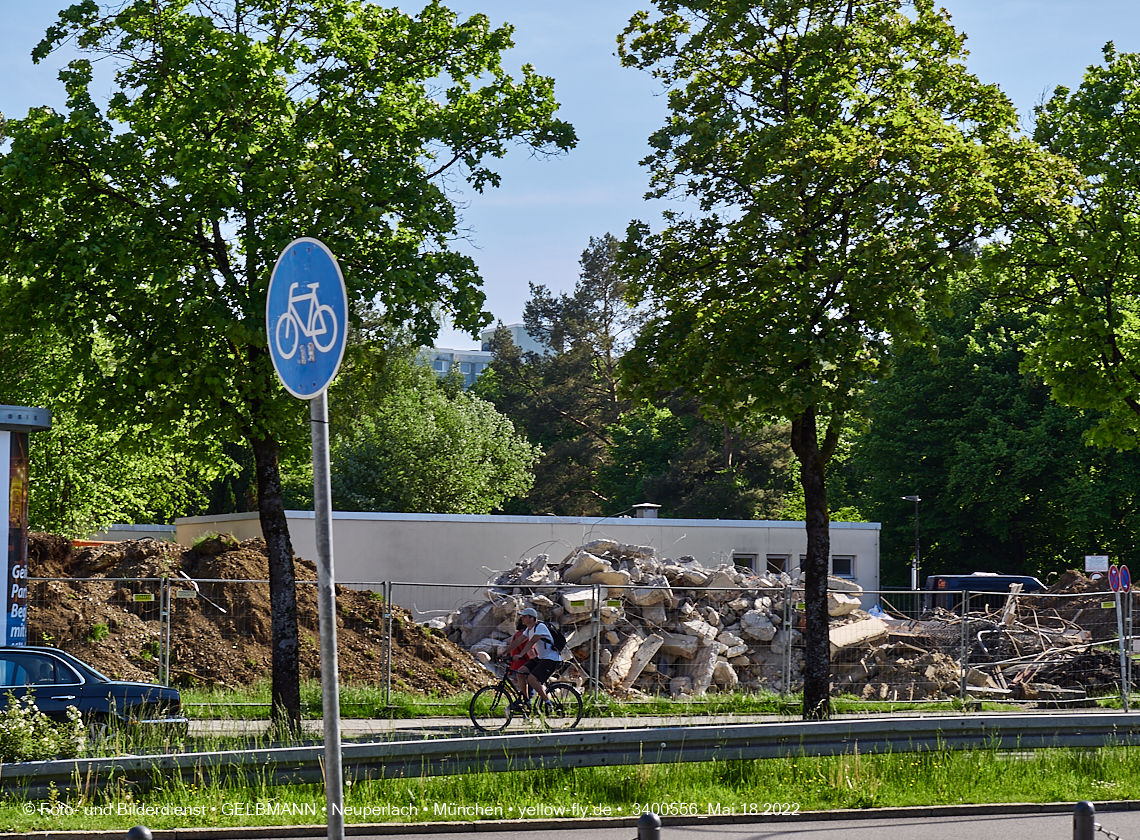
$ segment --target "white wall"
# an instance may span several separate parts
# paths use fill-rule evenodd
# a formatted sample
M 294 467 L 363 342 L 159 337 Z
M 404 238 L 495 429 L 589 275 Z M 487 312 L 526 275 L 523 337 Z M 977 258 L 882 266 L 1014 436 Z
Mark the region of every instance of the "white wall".
M 114 524 L 105 529 L 87 537 L 90 541 L 113 541 L 136 540 L 148 538 L 164 541 L 176 541 L 176 527 L 172 525 L 136 524 Z
M 768 555 L 789 555 L 795 569 L 806 550 L 806 535 L 803 522 L 653 519 L 649 518 L 581 518 L 333 512 L 334 570 L 338 582 L 393 581 L 484 585 L 493 572 L 509 569 L 518 559 L 546 552 L 557 562 L 577 546 L 594 539 L 609 538 L 628 544 L 653 545 L 660 556 L 675 558 L 690 554 L 707 566 L 731 561 L 733 553 L 756 554 L 762 570 Z M 854 556 L 854 578 L 866 591 L 879 589 L 879 523 L 831 523 L 831 554 Z M 178 543 L 188 545 L 206 531 L 229 532 L 240 540 L 262 536 L 257 513 L 176 519 Z M 316 559 L 313 512 L 286 512 L 295 554 L 308 559 Z

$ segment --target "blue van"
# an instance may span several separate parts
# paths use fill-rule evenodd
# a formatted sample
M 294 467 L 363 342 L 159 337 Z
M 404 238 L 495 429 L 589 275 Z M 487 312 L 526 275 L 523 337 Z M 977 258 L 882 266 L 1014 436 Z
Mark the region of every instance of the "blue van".
M 996 573 L 976 572 L 969 575 L 931 575 L 926 580 L 926 593 L 923 599 L 923 609 L 928 610 L 938 607 L 952 611 L 959 609 L 962 599 L 961 592 L 971 592 L 969 609 L 980 610 L 986 607 L 996 608 L 1004 605 L 1010 586 L 1014 584 L 1021 584 L 1023 593 L 1039 592 L 1047 588 L 1037 577 L 1022 575 L 1008 575 Z

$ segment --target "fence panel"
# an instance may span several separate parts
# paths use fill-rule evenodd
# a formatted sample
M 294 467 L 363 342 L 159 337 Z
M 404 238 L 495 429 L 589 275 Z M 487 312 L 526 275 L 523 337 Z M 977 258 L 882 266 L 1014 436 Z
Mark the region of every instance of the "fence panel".
M 802 688 L 804 612 L 802 587 L 746 576 L 738 585 L 631 585 L 625 584 L 461 585 L 359 582 L 339 585 L 339 617 L 376 668 L 367 677 L 391 690 L 393 637 L 415 647 L 421 634 L 391 633 L 393 616 L 442 633 L 487 664 L 505 649 L 521 607 L 533 605 L 570 638 L 569 678 L 586 688 L 628 698 L 644 694 L 691 696 L 734 690 L 792 693 Z M 1137 594 L 1122 596 L 1124 645 L 1119 642 L 1115 601 L 1109 592 L 1020 595 L 1014 599 L 992 593 L 955 593 L 953 603 L 942 604 L 927 592 L 895 591 L 873 592 L 835 591 L 829 604 L 833 694 L 863 699 L 921 703 L 955 699 L 1029 704 L 1042 708 L 1092 705 L 1098 698 L 1129 695 L 1132 677 L 1132 610 Z M 29 644 L 53 644 L 73 652 L 111 676 L 187 684 L 246 684 L 271 675 L 271 630 L 267 581 L 130 579 L 37 579 L 29 580 Z M 317 663 L 318 624 L 314 581 L 298 581 L 298 612 L 303 662 Z M 725 583 L 713 575 L 706 583 Z
M 73 653 L 113 678 L 167 681 L 167 628 L 165 604 L 165 584 L 163 579 L 75 578 L 30 578 L 29 583 L 28 608 L 28 644 L 56 646 Z
M 736 689 L 784 691 L 789 681 L 789 648 L 785 641 L 797 630 L 785 627 L 786 593 L 785 587 L 678 587 L 591 584 L 489 585 L 462 592 L 453 588 L 444 593 L 423 585 L 393 584 L 392 597 L 395 604 L 412 597 L 416 614 L 426 615 L 425 603 L 434 605 L 429 623 L 488 664 L 505 651 L 521 609 L 533 605 L 543 618 L 557 624 L 567 637 L 572 665 L 568 670 L 568 678 L 583 685 L 624 694 L 638 693 L 683 696 Z
M 1006 609 L 985 602 L 979 611 L 974 608 L 977 594 L 968 599 L 967 655 L 973 696 L 992 696 L 1019 702 L 1033 702 L 1043 707 L 1093 706 L 1097 697 L 1120 696 L 1128 690 L 1126 679 L 1132 644 L 1125 638 L 1127 655 L 1122 661 L 1114 598 L 1109 593 L 1019 595 Z

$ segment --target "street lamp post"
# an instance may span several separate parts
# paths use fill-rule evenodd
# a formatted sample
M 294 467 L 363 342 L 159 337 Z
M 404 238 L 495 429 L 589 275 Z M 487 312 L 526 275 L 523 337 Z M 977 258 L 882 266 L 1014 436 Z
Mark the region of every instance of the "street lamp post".
M 900 498 L 905 501 L 910 501 L 914 503 L 915 543 L 914 553 L 911 572 L 912 584 L 912 590 L 917 591 L 919 587 L 920 552 L 919 529 L 919 503 L 922 499 L 917 495 L 909 495 Z

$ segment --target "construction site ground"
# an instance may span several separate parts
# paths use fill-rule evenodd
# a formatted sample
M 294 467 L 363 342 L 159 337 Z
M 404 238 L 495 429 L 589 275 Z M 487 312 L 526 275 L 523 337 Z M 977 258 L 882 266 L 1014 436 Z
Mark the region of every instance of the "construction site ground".
M 29 585 L 28 644 L 50 644 L 69 651 L 113 678 L 154 681 L 159 675 L 160 625 L 157 620 L 161 603 L 135 601 L 139 580 L 172 577 L 201 590 L 202 597 L 174 599 L 170 624 L 171 682 L 179 686 L 239 687 L 252 684 L 270 677 L 272 636 L 267 557 L 263 540 L 234 541 L 214 538 L 192 548 L 150 539 L 79 547 L 55 534 L 29 534 L 29 577 L 45 579 Z M 392 604 L 392 687 L 428 694 L 450 695 L 475 689 L 491 681 L 490 675 L 464 650 L 414 622 L 407 610 Z M 382 685 L 386 678 L 384 604 L 377 593 L 337 587 L 339 676 L 342 682 Z M 297 591 L 301 679 L 318 679 L 320 674 L 316 586 L 299 584 Z M 297 557 L 295 565 L 298 582 L 316 580 L 314 564 Z

